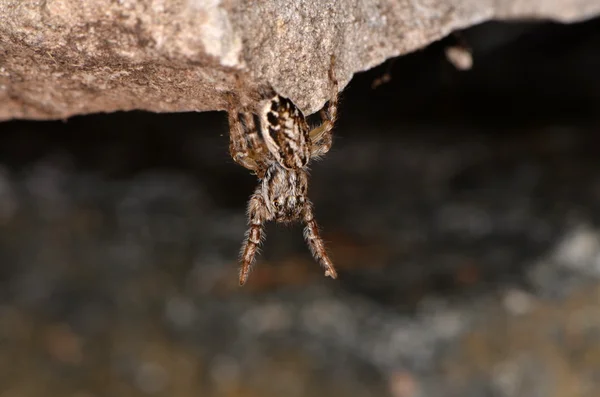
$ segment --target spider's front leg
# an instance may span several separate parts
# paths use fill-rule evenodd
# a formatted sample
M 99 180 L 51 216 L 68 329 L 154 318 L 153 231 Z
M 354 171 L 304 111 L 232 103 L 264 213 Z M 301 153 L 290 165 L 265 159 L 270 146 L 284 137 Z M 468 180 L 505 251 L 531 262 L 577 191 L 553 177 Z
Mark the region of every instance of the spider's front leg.
M 254 262 L 257 251 L 264 236 L 264 223 L 270 220 L 269 213 L 261 193 L 261 187 L 258 187 L 248 203 L 248 220 L 249 228 L 246 234 L 245 239 L 240 254 L 241 267 L 240 268 L 239 282 L 240 286 L 244 285 L 247 280 Z
M 266 167 L 263 160 L 265 150 L 258 134 L 252 113 L 239 113 L 235 110 L 230 110 L 228 116 L 230 131 L 230 154 L 234 161 L 258 175 L 262 177 Z
M 314 218 L 311 201 L 307 201 L 304 210 L 303 218 L 306 225 L 304 231 L 304 237 L 307 244 L 316 261 L 325 269 L 325 275 L 335 279 L 337 278 L 337 273 L 326 251 L 324 243 L 319 233 L 318 224 Z
M 312 144 L 311 153 L 311 157 L 317 158 L 327 153 L 330 149 L 332 145 L 332 131 L 337 120 L 338 106 L 338 82 L 335 76 L 334 69 L 334 59 L 332 56 L 332 64 L 329 71 L 329 77 L 331 85 L 331 90 L 330 99 L 325 109 L 321 110 L 320 115 L 323 123 L 309 132 L 309 136 Z

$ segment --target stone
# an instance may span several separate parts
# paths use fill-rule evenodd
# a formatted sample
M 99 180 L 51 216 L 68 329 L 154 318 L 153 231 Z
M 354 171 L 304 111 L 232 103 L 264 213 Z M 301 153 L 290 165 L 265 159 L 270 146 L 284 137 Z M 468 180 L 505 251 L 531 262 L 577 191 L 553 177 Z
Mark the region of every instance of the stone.
M 355 73 L 367 70 L 391 58 L 420 49 L 454 31 L 492 19 L 550 19 L 570 23 L 600 14 L 600 3 L 596 0 L 412 0 L 267 0 L 257 1 L 235 0 L 46 0 L 42 1 L 0 0 L 0 119 L 63 119 L 76 115 L 137 109 L 158 112 L 227 110 L 231 92 L 237 93 L 243 103 L 251 105 L 268 86 L 295 102 L 306 114 L 315 113 L 328 99 L 328 70 L 332 54 L 336 56 L 335 72 L 343 89 Z

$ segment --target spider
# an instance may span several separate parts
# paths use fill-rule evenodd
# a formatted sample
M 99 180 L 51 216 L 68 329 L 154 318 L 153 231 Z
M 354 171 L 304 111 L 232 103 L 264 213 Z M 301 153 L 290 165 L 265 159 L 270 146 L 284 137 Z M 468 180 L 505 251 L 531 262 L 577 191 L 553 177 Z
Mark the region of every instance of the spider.
M 323 123 L 316 128 L 310 129 L 303 113 L 288 98 L 275 94 L 259 103 L 257 115 L 249 111 L 240 113 L 236 110 L 229 111 L 230 139 L 230 153 L 235 162 L 254 172 L 260 180 L 248 203 L 247 211 L 249 228 L 246 233 L 240 254 L 240 264 L 239 285 L 244 285 L 247 280 L 259 246 L 264 236 L 264 224 L 272 220 L 286 224 L 298 221 L 305 223 L 304 238 L 314 258 L 325 270 L 325 276 L 337 279 L 337 273 L 326 251 L 324 242 L 320 236 L 318 225 L 314 217 L 312 203 L 307 197 L 308 183 L 308 165 L 311 160 L 319 158 L 328 152 L 332 144 L 332 131 L 337 117 L 338 97 L 338 84 L 333 72 L 333 59 L 329 73 L 331 84 L 331 96 L 326 107 L 320 113 Z

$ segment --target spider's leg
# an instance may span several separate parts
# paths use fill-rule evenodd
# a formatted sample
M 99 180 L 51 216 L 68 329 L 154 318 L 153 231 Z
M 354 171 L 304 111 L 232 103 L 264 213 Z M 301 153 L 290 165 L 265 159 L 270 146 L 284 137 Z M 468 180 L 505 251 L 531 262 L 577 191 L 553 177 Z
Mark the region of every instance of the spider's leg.
M 239 281 L 240 285 L 244 285 L 248 279 L 255 257 L 260 245 L 261 241 L 264 237 L 263 227 L 265 222 L 269 219 L 265 204 L 261 194 L 260 186 L 252 196 L 248 204 L 248 220 L 249 228 L 246 234 L 245 239 L 240 254 L 241 265 L 240 270 Z
M 260 135 L 258 128 L 257 128 L 254 114 L 250 113 L 244 113 L 244 122 L 246 126 L 245 133 L 251 155 L 255 160 L 264 158 L 266 153 L 269 153 L 263 140 Z
M 320 114 L 322 121 L 321 125 L 311 130 L 309 134 L 312 144 L 311 157 L 318 157 L 327 153 L 331 147 L 332 143 L 332 131 L 337 120 L 338 108 L 338 82 L 335 76 L 334 69 L 334 57 L 332 57 L 332 63 L 329 72 L 329 77 L 331 84 L 331 88 L 330 99 L 325 109 L 321 110 Z
M 231 156 L 237 163 L 250 170 L 255 172 L 259 169 L 259 165 L 253 157 L 250 149 L 248 145 L 248 141 L 246 133 L 247 124 L 245 125 L 242 121 L 238 112 L 234 108 L 228 112 L 228 117 L 230 129 L 230 145 L 229 147 Z M 249 119 L 245 113 L 241 115 L 246 119 Z
M 317 127 L 311 131 L 311 135 L 317 130 L 321 130 L 316 132 L 321 135 L 315 138 L 311 138 L 311 159 L 317 159 L 324 155 L 329 151 L 333 143 L 332 130 L 335 122 L 325 121 L 318 127 Z M 322 118 L 327 117 L 322 114 L 326 112 L 322 109 L 321 114 Z
M 304 231 L 304 237 L 307 244 L 316 261 L 325 269 L 325 276 L 328 276 L 334 279 L 337 278 L 337 273 L 326 251 L 324 243 L 319 233 L 318 226 L 314 218 L 311 201 L 307 201 L 304 211 L 304 221 L 306 225 Z
M 247 112 L 239 114 L 234 112 L 229 112 L 230 134 L 230 152 L 233 159 L 239 164 L 252 171 L 261 178 L 263 177 L 267 167 L 267 161 L 269 152 L 258 132 L 253 114 Z

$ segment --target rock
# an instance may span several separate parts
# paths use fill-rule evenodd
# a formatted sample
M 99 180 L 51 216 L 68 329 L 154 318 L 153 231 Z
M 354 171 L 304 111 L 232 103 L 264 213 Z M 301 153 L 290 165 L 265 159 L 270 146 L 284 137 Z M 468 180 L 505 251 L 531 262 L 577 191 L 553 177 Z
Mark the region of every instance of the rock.
M 549 18 L 566 22 L 589 18 L 600 13 L 600 2 L 593 0 L 567 0 L 560 2 L 549 0 L 484 0 L 356 0 L 347 2 L 314 0 L 221 1 L 217 0 L 119 0 L 48 0 L 44 1 L 0 0 L 0 120 L 15 118 L 36 119 L 58 119 L 80 114 L 138 109 L 159 112 L 226 110 L 229 92 L 236 91 L 247 104 L 257 98 L 263 87 L 271 86 L 280 93 L 289 97 L 308 114 L 316 111 L 327 101 L 327 73 L 332 53 L 337 57 L 336 72 L 342 88 L 356 72 L 367 70 L 387 59 L 419 49 L 455 30 L 496 18 Z

